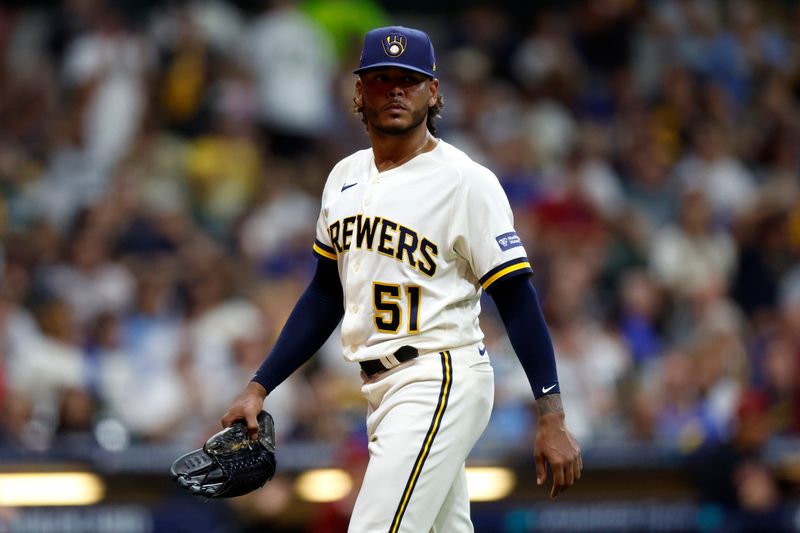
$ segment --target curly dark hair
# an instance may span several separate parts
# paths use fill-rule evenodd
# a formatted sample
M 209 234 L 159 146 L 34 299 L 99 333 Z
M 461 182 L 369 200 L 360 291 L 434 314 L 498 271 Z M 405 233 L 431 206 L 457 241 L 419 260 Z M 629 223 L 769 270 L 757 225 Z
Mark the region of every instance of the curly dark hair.
M 429 106 L 426 121 L 427 128 L 432 135 L 436 135 L 438 131 L 436 127 L 436 122 L 441 116 L 441 112 L 444 106 L 444 100 L 441 94 L 438 94 L 436 103 L 432 106 Z M 352 109 L 353 113 L 362 115 L 361 116 L 362 123 L 368 128 L 368 125 L 363 105 L 361 106 L 355 104 L 355 96 L 354 98 L 354 104 Z

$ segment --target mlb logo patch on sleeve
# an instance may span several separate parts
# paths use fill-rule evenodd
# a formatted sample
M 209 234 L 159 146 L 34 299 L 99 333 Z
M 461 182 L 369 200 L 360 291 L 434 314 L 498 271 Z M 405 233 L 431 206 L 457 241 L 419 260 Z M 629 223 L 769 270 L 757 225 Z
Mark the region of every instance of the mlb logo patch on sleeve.
M 509 233 L 502 234 L 496 237 L 499 246 L 502 251 L 506 251 L 510 249 L 518 246 L 522 246 L 522 242 L 518 235 L 514 232 L 507 232 Z

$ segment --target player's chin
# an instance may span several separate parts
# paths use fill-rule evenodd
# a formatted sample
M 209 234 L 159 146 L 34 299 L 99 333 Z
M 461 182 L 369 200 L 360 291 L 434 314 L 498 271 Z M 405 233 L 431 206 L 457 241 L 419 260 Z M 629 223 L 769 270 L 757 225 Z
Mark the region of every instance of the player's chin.
M 410 114 L 406 113 L 398 114 L 392 113 L 380 115 L 373 125 L 374 128 L 384 134 L 389 135 L 403 135 L 413 130 L 422 122 Z
M 392 120 L 388 121 L 382 121 L 372 126 L 382 134 L 396 136 L 403 135 L 409 132 L 412 128 L 407 120 L 402 121 L 398 120 Z

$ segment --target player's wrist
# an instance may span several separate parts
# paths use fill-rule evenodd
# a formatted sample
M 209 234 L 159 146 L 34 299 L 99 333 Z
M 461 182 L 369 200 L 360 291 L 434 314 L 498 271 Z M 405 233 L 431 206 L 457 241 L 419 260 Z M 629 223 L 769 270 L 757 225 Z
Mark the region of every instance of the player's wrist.
M 268 391 L 263 385 L 256 381 L 252 379 L 247 385 L 244 392 L 248 396 L 256 396 L 263 400 L 268 395 Z
M 565 416 L 563 406 L 561 399 L 560 393 L 555 393 L 540 397 L 536 401 L 537 411 L 540 421 L 551 420 L 559 420 L 563 421 Z

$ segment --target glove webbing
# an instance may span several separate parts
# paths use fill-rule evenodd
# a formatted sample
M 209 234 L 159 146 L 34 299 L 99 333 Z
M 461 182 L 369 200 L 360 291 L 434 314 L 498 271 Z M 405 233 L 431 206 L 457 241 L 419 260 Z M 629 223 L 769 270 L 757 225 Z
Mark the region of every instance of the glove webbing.
M 262 486 L 272 478 L 276 465 L 275 454 L 263 448 L 254 453 L 250 453 L 246 455 L 216 456 L 219 466 L 224 472 L 226 480 L 214 496 L 218 496 L 232 497 L 248 493 Z M 270 468 L 265 468 L 266 464 Z

